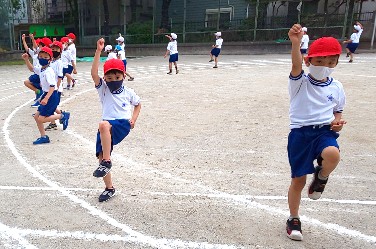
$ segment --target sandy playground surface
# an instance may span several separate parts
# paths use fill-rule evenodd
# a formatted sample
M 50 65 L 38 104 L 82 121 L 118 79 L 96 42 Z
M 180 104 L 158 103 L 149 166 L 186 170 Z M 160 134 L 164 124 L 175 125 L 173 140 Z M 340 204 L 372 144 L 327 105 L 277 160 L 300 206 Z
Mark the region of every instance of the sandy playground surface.
M 343 54 L 333 76 L 344 84 L 347 100 L 344 117 L 348 122 L 339 139 L 342 158 L 339 166 L 331 177 L 322 198 L 317 201 L 309 201 L 304 189 L 301 212 L 304 241 L 293 242 L 285 236 L 285 222 L 288 216 L 287 193 L 290 177 L 286 148 L 288 131 L 288 101 L 287 83 L 290 67 L 289 55 L 221 56 L 218 69 L 213 69 L 208 56 L 179 56 L 180 74 L 167 75 L 167 60 L 162 57 L 147 57 L 128 60 L 128 69 L 136 81 L 126 83 L 142 97 L 142 109 L 134 131 L 114 150 L 113 163 L 114 186 L 117 190 L 116 196 L 106 203 L 98 203 L 98 196 L 103 190 L 103 180 L 92 177 L 92 172 L 97 166 L 95 151 L 95 136 L 101 113 L 97 94 L 90 77 L 90 63 L 78 63 L 78 85 L 74 90 L 65 92 L 61 107 L 72 113 L 68 130 L 59 129 L 48 133 L 52 142 L 48 145 L 35 146 L 31 143 L 39 136 L 32 114 L 36 111 L 30 105 L 34 95 L 23 86 L 23 81 L 30 75 L 25 66 L 0 67 L 0 125 L 1 129 L 0 144 L 1 161 L 0 178 L 0 248 L 91 248 L 305 248 L 376 248 L 376 173 L 375 168 L 376 147 L 375 118 L 376 100 L 376 54 L 355 54 L 354 63 L 349 64 Z

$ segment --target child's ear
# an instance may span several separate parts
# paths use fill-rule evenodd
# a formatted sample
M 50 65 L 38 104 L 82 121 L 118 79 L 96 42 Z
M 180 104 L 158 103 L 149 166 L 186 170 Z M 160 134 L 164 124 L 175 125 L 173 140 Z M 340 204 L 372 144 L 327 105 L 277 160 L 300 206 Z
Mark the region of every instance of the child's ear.
M 304 56 L 304 62 L 307 67 L 310 65 L 309 60 L 310 59 L 306 56 Z

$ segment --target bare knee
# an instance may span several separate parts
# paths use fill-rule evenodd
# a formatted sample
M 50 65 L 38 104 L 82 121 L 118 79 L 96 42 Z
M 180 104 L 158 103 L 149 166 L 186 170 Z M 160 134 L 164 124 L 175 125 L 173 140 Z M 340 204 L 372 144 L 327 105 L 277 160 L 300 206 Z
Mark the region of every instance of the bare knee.
M 339 163 L 340 159 L 340 155 L 339 150 L 337 147 L 333 146 L 328 146 L 330 147 L 325 148 L 322 153 L 321 156 L 326 163 L 334 164 L 335 165 Z
M 99 130 L 102 134 L 102 132 L 106 132 L 110 131 L 111 126 L 109 122 L 107 121 L 101 121 L 99 124 Z

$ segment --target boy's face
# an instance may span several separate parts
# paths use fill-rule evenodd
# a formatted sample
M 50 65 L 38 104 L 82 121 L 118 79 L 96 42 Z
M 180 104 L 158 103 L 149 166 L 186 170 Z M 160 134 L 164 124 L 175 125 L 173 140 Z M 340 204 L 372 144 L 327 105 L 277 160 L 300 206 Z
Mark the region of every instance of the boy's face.
M 123 72 L 119 71 L 115 71 L 117 72 L 111 72 L 104 75 L 105 81 L 108 82 L 124 80 L 124 76 Z
M 60 49 L 60 47 L 56 46 L 52 46 L 51 49 L 53 51 L 61 52 Z
M 334 68 L 338 63 L 339 55 L 334 55 L 330 56 L 324 56 L 314 57 L 310 58 L 310 61 L 306 56 L 305 61 L 306 66 L 310 66 L 308 65 L 311 64 L 315 66 L 323 66 L 331 68 Z
M 38 55 L 39 58 L 44 59 L 50 60 L 51 58 L 49 54 L 45 52 L 40 52 Z

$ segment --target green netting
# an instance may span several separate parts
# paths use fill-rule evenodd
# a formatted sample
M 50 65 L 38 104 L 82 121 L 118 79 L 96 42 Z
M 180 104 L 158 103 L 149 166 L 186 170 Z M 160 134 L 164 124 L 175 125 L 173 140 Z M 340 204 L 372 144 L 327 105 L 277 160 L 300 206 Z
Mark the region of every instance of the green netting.
M 80 57 L 82 58 L 77 58 L 77 62 L 93 62 L 94 57 Z M 100 62 L 105 62 L 107 58 L 108 57 L 100 57 Z

